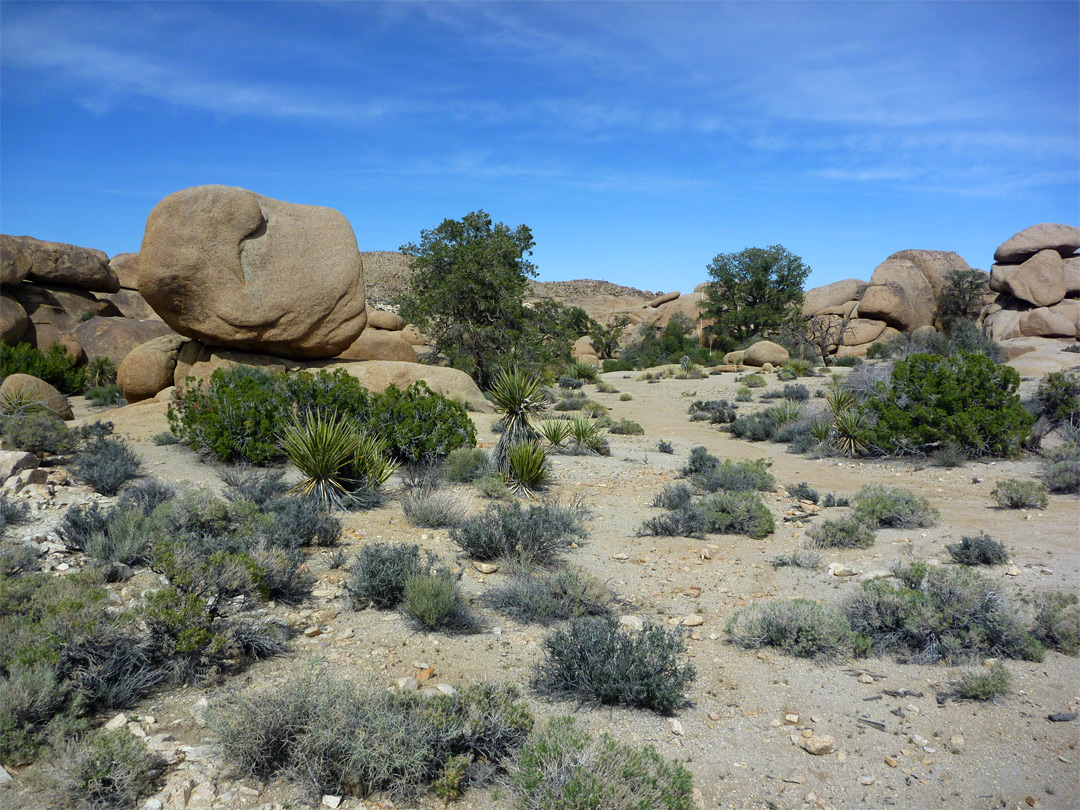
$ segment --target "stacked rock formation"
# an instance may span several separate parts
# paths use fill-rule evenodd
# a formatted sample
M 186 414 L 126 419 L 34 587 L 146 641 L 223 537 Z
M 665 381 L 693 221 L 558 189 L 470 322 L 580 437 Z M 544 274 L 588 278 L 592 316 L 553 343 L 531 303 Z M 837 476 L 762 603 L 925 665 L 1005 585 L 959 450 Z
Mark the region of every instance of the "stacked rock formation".
M 990 288 L 999 294 L 996 301 L 985 310 L 984 323 L 994 340 L 1022 337 L 1067 337 L 1080 338 L 1080 254 L 1080 227 L 1047 223 L 1033 226 L 1014 235 L 995 251 L 995 263 L 991 269 Z

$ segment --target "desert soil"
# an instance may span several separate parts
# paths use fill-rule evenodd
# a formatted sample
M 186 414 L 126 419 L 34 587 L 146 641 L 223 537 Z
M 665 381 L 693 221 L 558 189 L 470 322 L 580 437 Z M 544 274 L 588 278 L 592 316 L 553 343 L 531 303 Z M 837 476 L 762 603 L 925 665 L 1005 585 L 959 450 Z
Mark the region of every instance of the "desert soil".
M 288 657 L 256 663 L 236 678 L 157 694 L 125 714 L 149 734 L 172 734 L 180 761 L 159 798 L 165 807 L 176 806 L 178 778 L 190 779 L 190 807 L 311 807 L 282 783 L 229 779 L 200 718 L 201 705 L 225 702 L 232 690 L 271 681 L 294 667 L 315 665 L 344 677 L 373 677 L 386 684 L 433 666 L 433 681 L 455 684 L 482 678 L 520 683 L 538 719 L 571 712 L 589 730 L 655 748 L 686 763 L 707 808 L 1080 808 L 1080 722 L 1048 722 L 1047 715 L 1080 709 L 1080 660 L 1050 652 L 1042 663 L 1008 661 L 1015 692 L 988 705 L 935 699 L 961 671 L 953 667 L 901 664 L 887 657 L 822 665 L 773 652 L 746 652 L 725 642 L 724 623 L 733 612 L 757 600 L 800 596 L 832 604 L 857 589 L 862 576 L 910 558 L 949 561 L 944 545 L 985 530 L 1009 548 L 1012 563 L 986 571 L 1011 595 L 1047 589 L 1077 592 L 1080 581 L 1080 498 L 1055 495 L 1046 510 L 999 510 L 989 494 L 999 479 L 1037 475 L 1039 460 L 990 461 L 947 470 L 912 461 L 816 460 L 785 453 L 785 445 L 740 441 L 706 423 L 688 421 L 687 408 L 694 399 L 733 398 L 736 375 L 647 383 L 631 372 L 603 376 L 631 401 L 587 387 L 589 397 L 606 405 L 613 419 L 628 418 L 644 426 L 645 436 L 610 436 L 611 457 L 554 456 L 555 495 L 582 497 L 592 510 L 588 539 L 566 559 L 608 583 L 621 600 L 619 612 L 675 626 L 693 615 L 702 623 L 684 630 L 697 676 L 689 691 L 691 704 L 669 719 L 646 711 L 546 701 L 528 689 L 532 667 L 542 659 L 543 628 L 516 623 L 480 607 L 488 629 L 478 637 L 414 633 L 398 613 L 353 609 L 341 583 L 347 572 L 327 568 L 328 551 L 313 550 L 309 564 L 320 580 L 310 602 L 297 609 L 271 608 L 266 612 L 286 618 L 294 632 Z M 650 503 L 664 485 L 676 480 L 690 450 L 700 444 L 723 459 L 767 458 L 780 485 L 805 481 L 821 492 L 849 496 L 871 482 L 904 487 L 926 496 L 941 513 L 939 525 L 925 530 L 880 530 L 876 544 L 865 551 L 825 551 L 823 563 L 847 562 L 861 575 L 836 579 L 825 570 L 775 569 L 769 560 L 799 547 L 811 521 L 788 514 L 798 503 L 782 490 L 764 495 L 777 520 L 777 532 L 762 541 L 720 534 L 700 540 L 636 536 L 643 519 L 659 513 Z M 162 404 L 151 403 L 91 415 L 83 405 L 80 419 L 109 418 L 142 456 L 148 476 L 218 488 L 217 468 L 183 446 L 157 447 L 150 438 L 167 427 Z M 344 546 L 350 554 L 373 540 L 414 543 L 462 566 L 464 591 L 474 601 L 505 574 L 481 575 L 449 541 L 447 531 L 412 528 L 393 496 L 378 510 L 344 515 Z M 41 538 L 57 524 L 66 504 L 91 497 L 73 485 L 59 488 L 47 504 L 8 536 Z M 0 804 L 26 808 L 48 806 L 30 771 L 0 793 Z M 461 801 L 462 808 L 510 808 L 505 792 L 475 789 Z M 814 757 L 798 746 L 805 732 L 836 737 L 836 752 Z M 482 446 L 494 446 L 493 415 L 473 414 Z M 142 571 L 121 588 L 131 598 L 153 583 L 153 575 Z M 390 807 L 391 803 L 345 799 L 341 808 Z M 472 488 L 460 488 L 476 511 L 487 503 Z M 658 453 L 659 440 L 671 441 L 674 454 Z M 766 405 L 757 402 L 739 407 L 744 414 Z M 883 691 L 915 693 L 894 698 Z M 813 390 L 821 380 L 801 380 Z

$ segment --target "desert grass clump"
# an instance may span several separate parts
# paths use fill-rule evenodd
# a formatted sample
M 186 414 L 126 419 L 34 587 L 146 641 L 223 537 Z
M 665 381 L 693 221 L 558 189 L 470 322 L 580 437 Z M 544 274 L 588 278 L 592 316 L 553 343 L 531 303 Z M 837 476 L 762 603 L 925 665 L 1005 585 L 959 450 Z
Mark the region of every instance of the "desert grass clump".
M 119 810 L 134 810 L 140 801 L 154 792 L 166 765 L 161 757 L 151 752 L 143 742 L 125 730 L 99 732 L 63 746 L 58 753 L 56 773 L 57 787 L 73 807 L 88 810 L 102 810 L 107 807 Z
M 954 692 L 955 696 L 961 699 L 983 702 L 994 700 L 1009 693 L 1012 687 L 1012 679 L 1008 669 L 1002 662 L 996 661 L 987 672 L 985 668 L 971 670 L 964 672 L 955 684 Z
M 441 569 L 430 573 L 424 573 L 406 580 L 403 599 L 400 606 L 401 612 L 418 631 L 441 631 L 466 634 L 479 632 L 481 625 L 479 619 L 471 613 L 460 590 L 457 578 L 446 571 Z
M 29 514 L 29 502 L 17 500 L 5 492 L 0 492 L 0 534 L 10 525 L 15 525 L 26 520 Z
M 474 480 L 474 485 L 480 494 L 485 498 L 493 500 L 502 500 L 510 497 L 511 493 L 504 476 L 496 472 L 490 472 Z
M 447 528 L 458 525 L 465 515 L 465 506 L 460 495 L 450 489 L 429 483 L 411 489 L 401 497 L 401 506 L 405 517 L 415 526 L 423 528 Z
M 115 384 L 117 376 L 117 364 L 112 358 L 104 355 L 90 359 L 85 368 L 85 385 L 89 388 L 109 386 Z
M 1026 479 L 1014 479 L 1001 480 L 996 484 L 991 494 L 998 506 L 1002 508 L 1015 509 L 1037 508 L 1042 509 L 1048 505 L 1048 488 L 1042 482 Z
M 619 398 L 619 402 L 626 402 L 634 400 L 630 393 L 622 393 Z
M 742 386 L 737 388 L 735 394 L 735 402 L 748 402 L 753 400 L 753 393 L 749 386 Z
M 726 459 L 718 464 L 691 476 L 693 484 L 704 492 L 731 491 L 772 491 L 775 487 L 775 477 L 767 471 L 771 463 L 763 459 L 736 462 Z
M 73 467 L 73 473 L 77 479 L 90 486 L 97 492 L 106 495 L 115 495 L 125 483 L 139 475 L 141 463 L 137 456 L 123 440 L 109 437 L 101 437 L 88 443 L 77 455 Z
M 155 446 L 170 446 L 180 443 L 180 437 L 170 431 L 164 431 L 156 434 L 150 439 Z
M 1070 442 L 1053 449 L 1044 451 L 1043 456 L 1045 465 L 1041 475 L 1044 482 L 1050 492 L 1080 494 L 1080 444 Z
M 844 616 L 834 608 L 804 599 L 757 602 L 735 613 L 728 621 L 725 630 L 732 643 L 746 649 L 773 647 L 795 657 L 829 660 L 852 655 L 856 650 L 856 637 Z
M 620 704 L 649 709 L 661 714 L 670 714 L 687 702 L 686 689 L 697 678 L 693 667 L 681 659 L 686 650 L 685 642 L 677 632 L 647 622 L 638 634 L 620 627 L 616 617 L 587 617 L 573 621 L 566 628 L 554 631 L 542 642 L 546 657 L 536 670 L 532 685 L 542 694 L 556 697 L 592 701 L 605 705 Z
M 821 555 L 816 552 L 798 549 L 791 552 L 780 554 L 773 558 L 771 562 L 774 568 L 789 567 L 795 567 L 803 569 L 812 570 L 817 569 L 821 563 Z
M 858 548 L 863 549 L 871 547 L 876 539 L 875 532 L 853 516 L 839 519 L 826 519 L 822 523 L 812 526 L 808 533 L 808 545 L 814 548 L 824 549 L 837 548 L 851 549 Z
M 471 483 L 489 471 L 489 460 L 487 455 L 482 449 L 462 447 L 454 450 L 446 457 L 442 467 L 443 474 L 448 481 L 456 483 Z
M 665 440 L 660 440 L 658 444 L 658 452 L 666 454 L 674 454 L 674 449 L 673 444 L 669 441 Z
M 1045 592 L 1037 595 L 1033 600 L 1034 607 L 1033 632 L 1036 638 L 1046 647 L 1071 656 L 1080 655 L 1080 607 L 1077 595 L 1058 592 Z
M 967 463 L 968 458 L 967 454 L 961 446 L 953 442 L 946 442 L 930 454 L 929 458 L 931 463 L 935 466 L 945 468 L 957 468 L 962 467 Z
M 514 754 L 526 741 L 535 721 L 517 689 L 510 685 L 477 682 L 459 689 L 456 694 L 427 696 L 386 690 L 382 685 L 313 671 L 291 674 L 284 683 L 254 688 L 211 705 L 210 721 L 225 757 L 241 775 L 264 780 L 282 774 L 315 800 L 325 794 L 365 797 L 379 792 L 396 801 L 414 801 L 427 790 L 439 786 L 443 799 L 456 797 L 448 789 L 455 783 L 459 789 L 484 782 L 507 768 Z
M 609 614 L 614 596 L 605 585 L 583 572 L 568 567 L 549 572 L 543 572 L 527 569 L 514 576 L 510 581 L 491 590 L 485 596 L 485 602 L 495 610 L 520 622 L 548 625 L 556 621 Z
M 756 492 L 728 491 L 719 491 L 703 498 L 700 505 L 708 532 L 727 534 L 741 534 L 760 540 L 775 531 L 775 522 L 772 514 Z
M 811 487 L 805 481 L 790 485 L 787 488 L 789 496 L 800 501 L 808 501 L 814 504 L 818 504 L 821 496 L 819 492 Z
M 684 483 L 667 484 L 654 498 L 652 505 L 669 510 L 674 510 L 692 502 L 694 497 L 694 493 L 690 486 Z
M 872 529 L 885 528 L 923 528 L 935 525 L 939 516 L 938 511 L 930 505 L 926 498 L 916 495 L 908 490 L 880 485 L 869 485 L 862 488 L 856 493 L 853 517 Z
M 963 536 L 959 544 L 947 545 L 946 548 L 954 561 L 958 564 L 972 566 L 983 565 L 987 566 L 1005 564 L 1008 560 L 1008 553 L 1005 547 L 1001 542 L 993 540 L 991 536 L 985 532 L 975 536 Z
M 423 556 L 419 545 L 372 543 L 362 548 L 352 567 L 352 578 L 346 582 L 346 588 L 356 606 L 373 605 L 378 608 L 387 609 L 396 607 L 404 600 L 406 583 L 411 579 L 430 572 L 436 564 L 436 558 L 429 552 Z
M 451 529 L 450 540 L 472 558 L 481 561 L 499 559 L 518 560 L 543 565 L 553 562 L 559 554 L 587 536 L 584 523 L 590 512 L 582 501 L 576 499 L 565 504 L 555 500 L 534 504 L 524 510 L 518 502 L 492 505 L 482 512 L 465 519 L 460 525 Z
M 690 810 L 694 806 L 692 777 L 688 770 L 676 760 L 666 761 L 650 746 L 636 748 L 625 745 L 606 734 L 594 742 L 586 731 L 578 729 L 573 718 L 568 716 L 553 719 L 522 748 L 510 777 L 519 810 L 592 810 Z
M 644 428 L 638 423 L 629 419 L 623 418 L 611 425 L 608 429 L 608 433 L 619 435 L 644 435 Z
M 764 377 L 759 374 L 754 373 L 743 376 L 739 381 L 744 387 L 752 389 L 766 387 L 767 383 Z
M 613 385 L 603 380 L 599 380 L 596 384 L 596 389 L 598 393 L 603 393 L 614 394 L 620 392 Z

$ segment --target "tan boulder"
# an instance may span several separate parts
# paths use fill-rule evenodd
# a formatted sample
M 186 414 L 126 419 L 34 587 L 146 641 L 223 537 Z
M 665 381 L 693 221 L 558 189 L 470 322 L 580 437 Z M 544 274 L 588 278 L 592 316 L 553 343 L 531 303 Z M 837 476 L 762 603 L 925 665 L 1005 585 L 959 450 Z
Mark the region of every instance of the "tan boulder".
M 870 343 L 864 343 L 856 345 L 843 345 L 838 347 L 834 355 L 839 358 L 848 357 L 859 357 L 866 358 Z
M 755 343 L 746 349 L 741 362 L 750 366 L 762 367 L 765 363 L 769 363 L 776 367 L 782 366 L 790 360 L 788 350 L 772 341 L 763 340 Z
M 1067 296 L 1076 297 L 1080 296 L 1080 256 L 1077 256 L 1064 259 L 1064 281 Z
M 383 392 L 391 383 L 403 390 L 416 381 L 423 380 L 433 392 L 464 403 L 473 409 L 483 412 L 491 412 L 492 408 L 469 375 L 457 369 L 406 362 L 384 361 L 366 361 L 362 362 L 330 363 L 321 366 L 327 369 L 342 368 L 361 382 L 367 388 L 372 391 Z
M 580 359 L 586 356 L 596 356 L 596 351 L 592 344 L 590 337 L 586 335 L 579 338 L 575 341 L 572 351 L 572 356 L 576 359 Z
M 879 335 L 876 340 L 876 342 L 889 343 L 902 337 L 904 333 L 894 327 L 886 326 Z
M 680 296 L 680 292 L 675 291 L 662 294 L 657 296 L 645 305 L 652 308 L 656 308 L 666 303 L 677 300 Z
M 997 342 L 1013 338 L 1023 337 L 1020 324 L 1021 315 L 1029 309 L 1016 300 L 1010 297 L 999 299 L 997 304 L 998 308 L 984 317 L 983 327 L 991 339 Z
M 0 236 L 0 283 L 7 285 L 16 285 L 24 281 L 31 271 L 33 264 L 32 257 L 17 238 L 6 234 Z
M 1066 299 L 1048 308 L 1050 311 L 1073 322 L 1076 327 L 1076 336 L 1080 339 L 1080 300 L 1076 299 Z
M 346 350 L 339 355 L 339 359 L 360 361 L 367 360 L 377 360 L 411 362 L 417 362 L 417 355 L 412 345 L 401 337 L 399 332 L 395 332 L 380 330 L 365 330 Z
M 22 396 L 27 395 L 43 405 L 64 420 L 72 420 L 74 416 L 68 400 L 54 387 L 48 383 L 36 377 L 26 374 L 16 373 L 6 377 L 0 387 L 0 402 L 11 396 Z
M 932 287 L 920 268 L 910 256 L 901 256 L 909 250 L 889 257 L 876 268 L 859 302 L 858 313 L 860 317 L 884 321 L 890 326 L 903 330 L 910 330 L 920 326 L 932 324 L 936 307 L 936 298 Z
M 138 290 L 139 253 L 118 253 L 110 259 L 109 264 L 117 278 L 121 289 Z
M 723 358 L 723 363 L 727 365 L 739 365 L 744 363 L 745 350 L 737 350 L 725 354 Z
M 923 275 L 930 285 L 935 299 L 939 296 L 944 286 L 946 275 L 955 270 L 970 270 L 968 263 L 956 253 L 951 251 L 924 250 L 910 249 L 896 252 L 890 258 L 910 261 Z
M 997 248 L 994 255 L 995 263 L 1019 263 L 1044 250 L 1053 250 L 1063 257 L 1069 256 L 1080 248 L 1080 228 L 1069 225 L 1050 223 L 1043 223 L 1028 228 L 1017 233 Z
M 141 320 L 152 320 L 161 321 L 160 317 L 137 291 L 128 289 L 122 289 L 118 292 L 111 294 L 99 294 L 100 298 L 106 300 L 118 309 L 123 317 Z
M 1030 258 L 1022 264 L 999 270 L 1008 266 L 994 265 L 994 272 L 998 274 L 997 289 L 1039 307 L 1051 306 L 1064 298 L 1067 291 L 1065 279 L 1065 262 L 1055 250 L 1043 250 Z
M 577 358 L 578 362 L 584 363 L 600 368 L 602 364 L 597 355 L 593 354 L 584 354 Z
M 175 369 L 178 355 L 183 345 L 191 341 L 187 338 L 174 333 L 155 338 L 144 343 L 131 350 L 119 365 L 117 376 L 117 383 L 128 403 L 133 403 L 156 396 L 161 391 L 173 385 Z
M 329 208 L 287 203 L 232 186 L 199 186 L 166 196 L 149 214 L 139 259 L 138 289 L 146 300 L 175 331 L 211 344 L 301 358 L 333 357 L 348 348 L 363 331 L 366 321 L 363 269 L 352 228 L 341 213 Z
M 426 346 L 428 343 L 428 339 L 414 324 L 406 324 L 401 333 L 402 338 L 414 346 Z
M 0 451 L 0 483 L 25 470 L 37 469 L 39 465 L 39 460 L 33 453 L 17 450 Z
M 11 295 L 22 304 L 27 313 L 33 321 L 54 323 L 64 331 L 73 331 L 77 324 L 92 316 L 114 317 L 123 314 L 111 301 L 100 299 L 91 292 L 77 288 L 54 285 L 47 287 L 34 283 L 25 283 L 11 289 Z
M 367 311 L 367 324 L 368 328 L 380 329 L 391 331 L 402 331 L 405 325 L 404 319 L 396 313 L 388 311 L 369 309 Z
M 108 263 L 108 256 L 102 251 L 68 244 L 46 241 L 27 236 L 15 237 L 30 256 L 32 265 L 28 278 L 42 283 L 69 285 L 93 291 L 116 292 L 119 288 L 119 282 Z
M 13 345 L 21 339 L 27 330 L 29 323 L 29 319 L 21 304 L 12 297 L 5 293 L 0 298 L 0 341 Z
M 844 328 L 842 341 L 845 346 L 853 346 L 870 343 L 876 340 L 886 326 L 885 321 L 862 318 L 856 318 L 848 321 Z
M 55 344 L 62 346 L 68 354 L 75 358 L 77 362 L 85 361 L 85 354 L 79 342 L 72 332 L 61 331 L 56 324 L 46 321 L 35 322 L 32 317 L 20 342 L 27 343 L 41 351 L 46 351 L 51 346 Z
M 1021 334 L 1026 337 L 1076 337 L 1076 325 L 1073 320 L 1058 312 L 1046 307 L 1032 308 L 1021 315 L 1019 326 Z
M 841 307 L 848 303 L 859 299 L 867 286 L 866 282 L 856 279 L 846 279 L 807 290 L 804 294 L 802 309 L 803 317 L 808 318 L 814 315 L 822 314 L 834 307 Z M 843 314 L 838 309 L 835 314 Z
M 89 360 L 104 356 L 109 357 L 119 365 L 129 352 L 155 338 L 168 335 L 175 335 L 169 327 L 160 320 L 137 320 L 125 318 L 94 318 L 79 325 L 75 330 L 74 334 Z
M 205 384 L 218 368 L 229 370 L 242 366 L 260 368 L 270 373 L 276 373 L 303 368 L 303 364 L 289 358 L 238 351 L 223 347 L 209 346 L 197 340 L 192 340 L 182 346 L 177 356 L 173 379 L 173 384 L 180 389 L 185 388 L 190 377 Z

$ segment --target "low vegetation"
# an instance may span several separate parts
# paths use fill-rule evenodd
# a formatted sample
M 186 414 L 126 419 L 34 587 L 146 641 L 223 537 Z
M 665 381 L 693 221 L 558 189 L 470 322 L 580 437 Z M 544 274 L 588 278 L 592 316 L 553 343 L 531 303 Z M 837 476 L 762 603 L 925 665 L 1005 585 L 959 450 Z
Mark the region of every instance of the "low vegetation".
M 945 546 L 955 563 L 971 566 L 983 565 L 987 566 L 1005 564 L 1008 560 L 1008 554 L 1004 545 L 986 533 L 982 532 L 977 536 L 963 536 L 959 544 Z
M 1028 479 L 1021 479 L 1013 478 L 997 482 L 991 494 L 998 507 L 1010 509 L 1046 508 L 1049 501 L 1047 486 L 1040 482 Z
M 857 640 L 844 616 L 834 608 L 803 599 L 791 599 L 756 603 L 735 613 L 729 620 L 725 629 L 731 642 L 747 650 L 773 646 L 792 656 L 819 659 L 832 659 L 851 655 L 855 652 Z
M 520 622 L 546 625 L 563 620 L 609 614 L 614 596 L 605 585 L 594 578 L 576 569 L 562 568 L 550 572 L 531 568 L 516 574 L 509 581 L 486 592 L 484 601 L 495 610 Z
M 515 560 L 541 565 L 553 562 L 559 554 L 587 536 L 584 524 L 589 512 L 582 501 L 576 500 L 567 503 L 550 501 L 523 508 L 519 503 L 495 504 L 478 514 L 467 518 L 450 531 L 450 540 L 473 559 L 483 561 L 500 559 Z

